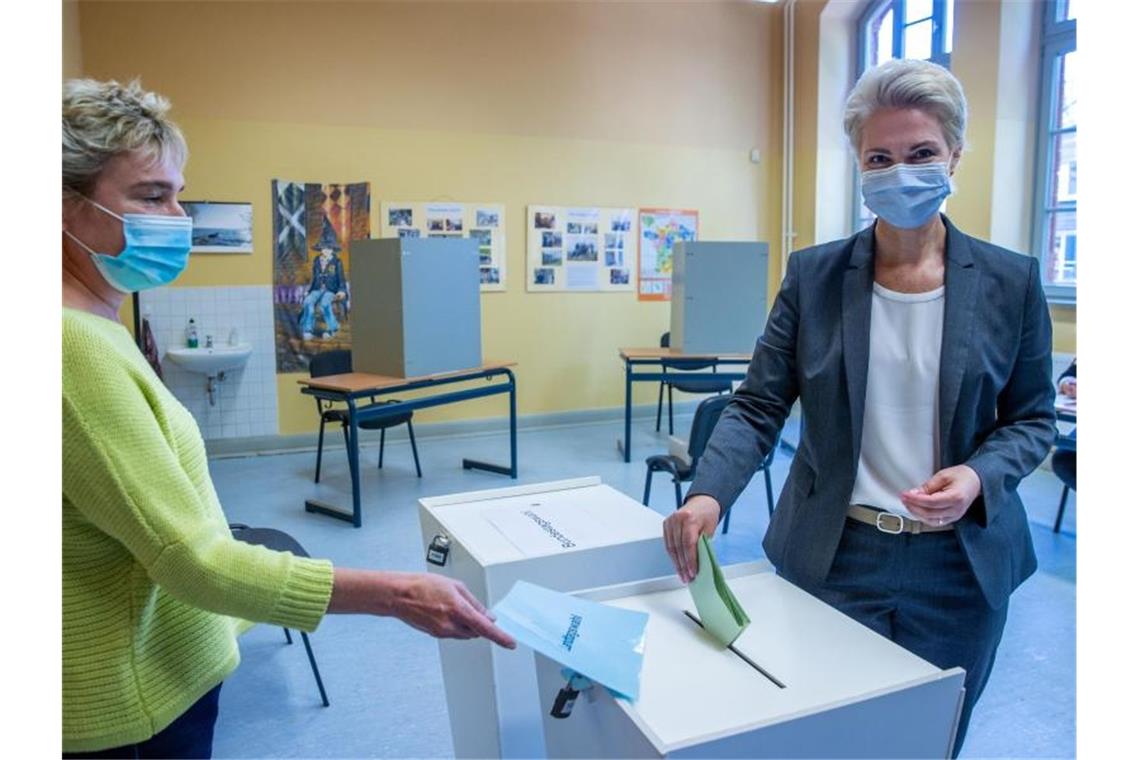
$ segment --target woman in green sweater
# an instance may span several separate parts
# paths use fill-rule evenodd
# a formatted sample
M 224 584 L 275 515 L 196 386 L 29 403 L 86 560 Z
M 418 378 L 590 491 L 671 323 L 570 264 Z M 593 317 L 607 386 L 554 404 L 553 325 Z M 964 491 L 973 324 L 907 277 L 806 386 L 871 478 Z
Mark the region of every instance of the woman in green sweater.
M 209 757 L 220 683 L 240 662 L 235 630 L 241 619 L 312 631 L 327 612 L 394 616 L 432 636 L 459 638 L 484 637 L 509 648 L 513 641 L 461 583 L 436 575 L 334 568 L 329 561 L 297 557 L 233 540 L 210 478 L 204 446 L 194 419 L 156 376 L 117 317 L 127 293 L 169 283 L 185 268 L 190 246 L 190 223 L 177 201 L 187 149 L 179 128 L 165 117 L 170 103 L 134 84 L 75 80 L 65 83 L 63 99 L 63 492 L 62 496 L 63 586 L 63 751 L 81 756 L 128 757 Z

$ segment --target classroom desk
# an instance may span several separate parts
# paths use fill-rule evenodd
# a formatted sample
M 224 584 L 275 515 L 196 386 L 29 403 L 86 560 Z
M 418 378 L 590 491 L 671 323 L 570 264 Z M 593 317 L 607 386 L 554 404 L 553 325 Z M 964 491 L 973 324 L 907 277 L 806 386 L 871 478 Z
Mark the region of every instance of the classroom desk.
M 714 377 L 732 380 L 743 380 L 746 374 L 746 367 L 752 358 L 750 354 L 736 353 L 712 354 L 687 354 L 676 348 L 621 348 L 618 352 L 625 365 L 625 401 L 624 440 L 618 439 L 617 446 L 626 463 L 630 462 L 630 449 L 632 402 L 632 383 L 637 382 L 659 382 L 676 379 Z M 714 362 L 714 370 L 718 364 L 735 365 L 745 365 L 741 370 L 724 372 L 715 371 L 702 372 L 676 371 L 667 374 L 665 364 L 666 360 L 693 360 Z M 660 368 L 656 371 L 638 372 L 635 368 L 654 365 Z
M 353 372 L 298 380 L 302 393 L 325 401 L 346 403 L 348 416 L 348 450 L 353 502 L 352 512 L 315 500 L 305 500 L 305 510 L 352 522 L 356 528 L 362 525 L 360 494 L 358 423 L 375 417 L 437 406 L 505 393 L 509 396 L 510 467 L 466 459 L 461 460 L 463 468 L 484 470 L 517 478 L 517 440 L 516 379 L 510 368 L 514 363 L 487 363 L 476 368 L 416 377 L 401 378 Z M 480 379 L 491 380 L 501 377 L 505 379 L 492 385 L 442 392 L 393 403 L 357 403 L 359 399 L 427 388 L 433 388 Z

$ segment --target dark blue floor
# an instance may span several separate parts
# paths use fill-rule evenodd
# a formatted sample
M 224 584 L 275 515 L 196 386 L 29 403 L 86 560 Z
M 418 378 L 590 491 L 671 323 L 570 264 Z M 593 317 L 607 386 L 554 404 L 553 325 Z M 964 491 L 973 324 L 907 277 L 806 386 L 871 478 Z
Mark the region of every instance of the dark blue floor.
M 281 630 L 259 625 L 242 638 L 243 664 L 224 686 L 214 751 L 217 757 L 448 757 L 453 755 L 435 641 L 391 619 L 329 616 L 311 638 L 333 707 L 323 709 L 301 645 L 287 646 Z M 210 463 L 217 489 L 230 520 L 277 527 L 292 533 L 315 556 L 329 557 L 338 565 L 412 570 L 424 569 L 416 500 L 423 496 L 502 487 L 512 481 L 489 473 L 460 470 L 459 461 L 465 455 L 499 462 L 506 459 L 506 436 L 456 437 L 419 440 L 424 479 L 416 479 L 408 445 L 389 442 L 383 471 L 374 469 L 376 444 L 372 437 L 362 454 L 363 469 L 364 527 L 360 529 L 302 512 L 302 499 L 313 496 L 348 504 L 347 466 L 342 449 L 329 448 L 321 487 L 311 484 L 313 453 L 214 460 Z M 1073 757 L 1075 753 L 1075 710 L 1076 496 L 1071 494 L 1062 533 L 1051 533 L 1061 486 L 1049 471 L 1038 470 L 1020 488 L 1032 525 L 1040 568 L 1013 596 L 1006 631 L 991 680 L 977 707 L 962 757 Z M 646 456 L 666 450 L 665 437 L 653 432 L 651 420 L 635 420 L 633 462 L 624 465 L 614 447 L 621 428 L 617 423 L 544 429 L 520 434 L 520 484 L 591 475 L 639 500 L 643 492 Z M 716 538 L 718 557 L 726 564 L 763 558 L 760 542 L 768 521 L 762 477 L 756 477 L 735 506 L 729 534 Z M 673 509 L 672 488 L 660 475 L 650 505 L 664 514 Z M 777 495 L 786 476 L 790 456 L 781 452 L 771 469 Z M 691 417 L 677 417 L 677 430 L 687 430 Z

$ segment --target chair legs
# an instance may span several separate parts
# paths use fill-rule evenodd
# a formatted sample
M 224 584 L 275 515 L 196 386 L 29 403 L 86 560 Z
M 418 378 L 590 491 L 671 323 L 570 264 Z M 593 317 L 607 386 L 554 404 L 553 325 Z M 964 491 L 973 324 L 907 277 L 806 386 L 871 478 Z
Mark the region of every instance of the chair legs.
M 642 504 L 649 507 L 649 502 L 653 475 L 654 471 L 651 467 L 647 467 L 645 486 Z
M 1056 516 L 1053 530 L 1054 534 L 1059 532 L 1067 502 L 1067 498 L 1070 488 L 1066 485 L 1063 489 Z
M 771 476 L 769 467 L 764 467 L 764 473 L 766 493 L 769 516 L 771 517 L 774 511 L 774 502 Z
M 379 449 L 378 468 L 382 469 L 383 465 L 383 459 L 384 453 L 386 432 L 386 428 L 381 428 L 380 445 Z
M 676 504 L 676 508 L 679 509 L 681 508 L 683 502 L 680 482 L 678 480 L 674 479 L 673 483 L 674 485 Z
M 407 423 L 409 437 L 417 473 L 417 477 L 422 478 L 422 472 L 418 456 L 418 452 L 414 435 L 414 431 L 410 418 Z
M 314 483 L 319 483 L 322 457 L 325 426 L 325 421 L 322 415 L 320 425 L 318 443 L 318 448 L 315 474 L 314 479 Z
M 670 384 L 668 388 L 668 404 L 669 426 L 669 434 L 673 436 L 674 432 L 673 398 L 673 386 Z
M 659 385 L 659 395 L 657 408 L 656 425 L 656 432 L 660 432 L 661 426 L 661 418 L 665 383 L 661 382 Z
M 771 476 L 769 466 L 762 467 L 765 481 L 765 486 L 769 516 L 770 518 L 774 511 L 774 501 Z M 728 533 L 731 515 L 731 506 L 725 512 L 722 528 L 722 534 Z
M 315 660 L 307 633 L 302 631 L 301 636 L 322 700 L 323 706 L 328 707 L 330 704 Z
M 302 641 L 305 647 L 309 662 L 322 699 L 323 706 L 328 707 L 330 704 L 311 646 L 307 633 L 301 630 Z M 283 628 L 287 640 L 287 644 L 292 645 L 293 641 L 289 628 Z

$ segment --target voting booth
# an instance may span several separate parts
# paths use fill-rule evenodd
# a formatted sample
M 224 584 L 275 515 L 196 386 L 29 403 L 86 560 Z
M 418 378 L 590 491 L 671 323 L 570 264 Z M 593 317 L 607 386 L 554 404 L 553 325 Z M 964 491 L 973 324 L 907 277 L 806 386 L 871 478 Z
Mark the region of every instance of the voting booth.
M 354 371 L 394 377 L 412 377 L 474 368 L 482 365 L 478 241 L 468 238 L 402 238 L 352 241 L 351 258 L 353 363 Z
M 548 757 L 740 757 L 763 758 L 835 757 L 908 758 L 948 757 L 951 753 L 962 702 L 965 673 L 959 667 L 944 672 L 778 577 L 765 562 L 723 567 L 725 579 L 752 621 L 728 650 L 708 635 L 690 615 L 697 616 L 691 595 L 675 576 L 583 592 L 577 596 L 648 614 L 639 695 L 633 703 L 595 684 L 579 692 L 568 718 L 551 717 L 551 707 L 567 680 L 560 664 L 539 653 L 535 659 Z
M 688 354 L 752 353 L 766 323 L 767 303 L 768 245 L 761 242 L 728 242 L 682 241 L 677 244 L 673 258 L 670 336 L 670 346 Z
M 506 595 L 517 580 L 525 580 L 558 591 L 574 591 L 666 575 L 674 571 L 662 541 L 662 516 L 594 477 L 420 499 L 419 515 L 428 569 L 462 581 L 488 609 Z M 511 652 L 483 640 L 439 640 L 439 650 L 456 757 L 534 757 L 544 755 L 541 710 L 536 686 L 533 651 L 522 646 Z

